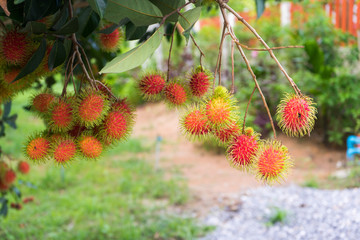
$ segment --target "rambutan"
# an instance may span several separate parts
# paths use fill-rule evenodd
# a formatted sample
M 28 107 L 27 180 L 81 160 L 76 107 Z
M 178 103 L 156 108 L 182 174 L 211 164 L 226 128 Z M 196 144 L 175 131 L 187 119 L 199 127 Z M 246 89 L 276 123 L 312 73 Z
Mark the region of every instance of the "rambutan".
M 182 117 L 181 122 L 182 129 L 183 133 L 191 139 L 198 138 L 202 136 L 203 136 L 209 132 L 210 127 L 205 113 L 197 107 L 195 107 L 192 109 Z
M 255 170 L 259 178 L 265 182 L 271 183 L 274 181 L 278 181 L 279 177 L 283 179 L 286 174 L 287 174 L 288 168 L 292 166 L 292 163 L 289 155 L 288 154 L 288 149 L 277 140 L 269 140 L 260 146 L 255 158 Z
M 128 118 L 126 114 L 121 111 L 113 111 L 109 112 L 103 124 L 103 132 L 102 130 L 105 139 L 108 138 L 112 140 L 120 140 L 126 138 L 129 132 L 131 123 L 129 118 Z
M 15 65 L 22 64 L 26 63 L 31 53 L 31 45 L 32 45 L 29 38 L 27 34 L 18 32 L 15 28 L 6 32 L 5 33 L 0 40 L 0 51 L 2 54 L 4 59 L 7 63 Z
M 239 124 L 234 121 L 230 121 L 230 122 L 229 126 L 223 127 L 225 128 L 214 129 L 212 132 L 221 143 L 227 143 L 232 140 L 232 138 L 238 134 L 240 130 Z
M 160 94 L 163 90 L 165 86 L 165 82 L 163 74 L 159 73 L 147 73 L 139 80 L 138 85 L 140 91 L 144 97 L 145 98 L 150 100 L 159 98 Z
M 112 103 L 111 108 L 112 109 L 118 111 L 122 111 L 127 114 L 131 116 L 135 115 L 134 114 L 135 109 L 130 103 L 127 99 L 128 98 L 124 98 L 122 99 L 121 99 Z
M 68 130 L 72 128 L 74 124 L 73 108 L 68 97 L 68 99 L 57 99 L 50 104 L 49 113 L 48 115 L 49 129 L 54 132 L 63 132 Z
M 15 209 L 20 210 L 22 209 L 22 205 L 19 203 L 12 203 L 11 202 L 10 207 Z
M 100 44 L 99 44 L 101 49 L 107 52 L 115 52 L 118 50 L 119 44 L 122 38 L 122 32 L 117 28 L 112 32 L 108 34 L 102 33 L 101 32 L 99 38 Z M 105 29 L 111 26 L 109 25 L 108 25 L 103 28 L 104 29 Z
M 81 125 L 77 123 L 77 124 L 74 125 L 71 130 L 68 131 L 67 134 L 74 138 L 76 138 L 80 136 L 85 130 L 86 132 L 86 127 Z
M 212 128 L 212 129 L 216 129 L 223 128 L 230 125 L 232 121 L 234 121 L 235 120 L 233 114 L 234 108 L 230 102 L 220 97 L 219 97 L 211 99 L 207 102 L 205 111 L 209 121 Z
M 37 162 L 45 160 L 48 156 L 48 155 L 50 148 L 50 141 L 46 138 L 40 135 L 35 135 L 37 136 L 30 137 L 25 147 L 25 154 L 30 160 L 37 161 Z
M 16 174 L 14 170 L 10 169 L 8 169 L 4 174 L 2 177 L 2 182 L 6 185 L 10 185 L 14 182 L 16 178 Z
M 259 147 L 259 135 L 257 134 L 250 135 L 242 134 L 238 134 L 230 141 L 230 145 L 227 149 L 227 157 L 231 165 L 236 168 L 245 169 L 249 169 L 249 167 L 253 164 L 256 154 L 257 151 Z
M 3 80 L 13 92 L 17 92 L 25 90 L 31 86 L 31 85 L 35 80 L 28 77 L 22 78 L 14 82 L 13 82 L 20 72 L 22 70 L 18 68 L 14 68 L 5 72 L 4 75 Z
M 27 162 L 23 161 L 20 161 L 17 166 L 18 171 L 23 174 L 27 174 L 30 170 L 30 166 Z
M 103 146 L 101 142 L 95 137 L 90 135 L 82 135 L 78 141 L 78 145 L 81 153 L 87 158 L 93 159 L 98 158 L 101 154 L 103 150 Z
M 76 144 L 72 138 L 68 137 L 64 137 L 64 138 L 59 139 L 53 144 L 51 154 L 52 152 L 53 157 L 58 164 L 65 164 L 74 159 L 77 153 L 77 151 Z
M 175 81 L 172 81 L 167 83 L 164 89 L 164 94 L 167 101 L 170 105 L 171 106 L 180 106 L 184 104 L 186 102 L 187 98 L 187 94 L 185 88 L 179 83 Z
M 310 133 L 313 129 L 317 111 L 314 105 L 313 100 L 309 97 L 301 95 L 301 96 L 294 94 L 286 94 L 279 105 L 277 109 L 277 113 L 276 117 L 278 122 L 279 127 L 288 135 L 293 136 L 300 137 Z
M 193 73 L 190 79 L 189 85 L 191 90 L 192 95 L 196 97 L 201 97 L 205 95 L 208 91 L 210 88 L 212 77 L 212 76 L 209 72 L 205 71 L 202 70 L 200 66 L 194 73 Z
M 101 92 L 90 90 L 91 91 L 86 91 L 82 93 L 77 102 L 75 114 L 81 124 L 87 127 L 92 127 L 101 123 L 109 109 L 109 104 L 105 96 Z
M 36 95 L 32 98 L 31 103 L 33 110 L 41 114 L 44 114 L 48 112 L 49 111 L 49 107 L 56 97 L 51 93 L 49 92 L 45 92 Z

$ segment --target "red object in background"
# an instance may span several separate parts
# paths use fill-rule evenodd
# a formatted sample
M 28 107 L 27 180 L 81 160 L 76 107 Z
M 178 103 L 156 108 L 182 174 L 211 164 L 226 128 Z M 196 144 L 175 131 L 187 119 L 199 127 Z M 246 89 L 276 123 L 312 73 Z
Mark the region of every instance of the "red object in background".
M 32 196 L 29 197 L 23 199 L 23 201 L 24 204 L 31 202 L 35 201 L 34 200 L 34 197 Z
M 23 161 L 22 161 L 18 163 L 18 171 L 22 173 L 23 174 L 27 174 L 30 170 L 30 166 L 27 162 Z
M 11 202 L 10 207 L 15 209 L 20 210 L 22 209 L 22 205 L 18 203 L 12 203 Z

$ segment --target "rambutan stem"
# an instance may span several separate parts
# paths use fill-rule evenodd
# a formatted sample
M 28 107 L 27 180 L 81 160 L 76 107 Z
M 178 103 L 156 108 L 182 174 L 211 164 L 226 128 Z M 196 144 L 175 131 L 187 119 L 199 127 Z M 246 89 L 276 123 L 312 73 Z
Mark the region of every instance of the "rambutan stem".
M 225 31 L 226 33 L 226 26 L 224 21 L 223 28 L 221 38 L 221 39 L 219 47 L 219 51 L 217 61 L 215 70 L 214 77 L 213 89 L 215 89 L 215 83 L 217 71 L 219 74 L 219 86 L 221 82 L 221 64 L 222 48 L 224 40 L 226 36 Z
M 226 9 L 231 13 L 249 29 L 256 37 L 266 49 L 274 60 L 287 79 L 294 90 L 296 94 L 301 95 L 301 92 L 293 80 L 288 74 L 276 57 L 272 50 L 251 25 L 241 16 L 233 9 L 229 6 L 228 6 L 224 0 L 216 0 L 219 4 L 221 10 L 224 16 L 224 9 Z M 238 47 L 242 48 L 241 46 L 237 44 Z M 240 41 L 235 41 L 238 42 Z
M 168 82 L 170 77 L 170 70 L 171 60 L 171 56 L 173 45 L 174 35 L 177 23 L 175 23 L 171 36 L 171 40 L 170 44 L 169 53 L 167 65 L 168 65 L 167 73 L 167 77 L 166 81 Z
M 256 51 L 269 51 L 268 49 L 260 48 L 252 48 L 246 45 L 239 42 L 234 42 L 239 45 L 243 48 L 247 50 Z M 280 46 L 278 47 L 271 47 L 270 50 L 278 50 L 290 48 L 304 48 L 304 46 Z
M 202 57 L 205 57 L 205 55 L 195 40 L 192 34 L 190 32 L 190 36 L 195 46 L 196 46 L 200 53 L 200 62 L 201 70 L 203 71 Z
M 250 96 L 246 109 L 244 117 L 242 129 L 242 133 L 244 134 L 245 130 L 245 125 L 248 111 L 253 95 L 254 94 L 256 89 L 257 89 L 256 86 L 255 86 Z
M 248 70 L 252 76 L 256 86 L 262 99 L 264 107 L 265 107 L 271 124 L 274 135 L 275 140 L 276 138 L 276 132 L 272 117 L 264 95 L 256 78 L 256 76 L 253 71 L 251 67 L 250 63 L 245 54 L 241 46 L 240 45 L 236 45 L 247 66 Z M 224 23 L 231 37 L 234 41 L 238 41 L 238 40 L 233 32 L 233 31 L 230 25 L 229 24 L 226 13 L 223 7 L 222 8 L 220 4 L 220 10 L 221 10 L 224 21 Z M 220 1 L 222 0 L 217 0 Z
M 231 44 L 231 53 L 232 69 L 232 81 L 231 92 L 229 93 L 234 94 L 235 90 L 235 81 L 234 66 L 234 41 L 232 41 Z

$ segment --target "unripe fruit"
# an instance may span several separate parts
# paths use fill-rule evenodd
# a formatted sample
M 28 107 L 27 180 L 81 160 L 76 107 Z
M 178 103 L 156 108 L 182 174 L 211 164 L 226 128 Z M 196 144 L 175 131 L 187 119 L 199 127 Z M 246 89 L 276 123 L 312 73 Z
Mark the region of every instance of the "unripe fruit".
M 26 146 L 25 150 L 25 154 L 30 160 L 37 161 L 37 162 L 45 160 L 47 158 L 50 148 L 50 144 L 49 140 L 44 137 L 40 136 L 36 136 L 31 138 L 30 138 Z
M 27 162 L 23 161 L 21 161 L 19 162 L 17 167 L 19 172 L 23 174 L 27 174 L 30 170 L 30 166 Z
M 99 44 L 102 50 L 109 52 L 115 52 L 118 50 L 120 39 L 121 41 L 121 36 L 122 34 L 119 29 L 115 29 L 112 33 L 107 34 L 103 33 L 100 33 L 99 40 L 100 40 L 100 44 Z M 103 28 L 105 29 L 111 26 L 109 25 L 108 25 Z
M 85 157 L 92 159 L 98 158 L 101 154 L 103 150 L 103 146 L 101 142 L 96 138 L 93 136 L 88 135 L 84 135 L 79 139 L 78 144 L 80 151 Z
M 280 178 L 284 178 L 287 173 L 288 168 L 293 165 L 288 154 L 288 151 L 286 147 L 282 145 L 279 141 L 275 140 L 269 140 L 260 146 L 260 147 L 255 158 L 255 169 L 259 178 L 265 182 L 272 183 L 270 182 L 276 181 Z
M 316 108 L 313 106 L 314 104 L 311 98 L 306 96 L 301 96 L 293 94 L 287 94 L 284 99 L 282 99 L 280 104 L 277 109 L 277 119 L 279 127 L 288 135 L 293 136 L 300 137 L 310 133 L 313 128 L 316 117 Z
M 176 82 L 170 82 L 165 86 L 164 93 L 166 99 L 170 105 L 171 106 L 178 106 L 182 105 L 186 102 L 187 98 L 187 95 L 185 90 L 183 86 Z
M 60 139 L 54 143 L 52 150 L 53 157 L 58 164 L 65 164 L 74 159 L 77 152 L 76 145 L 73 139 L 65 137 L 65 138 Z
M 165 81 L 163 75 L 159 73 L 148 73 L 150 74 L 145 74 L 140 80 L 138 84 L 139 85 L 139 89 L 143 95 L 146 99 L 154 99 L 158 98 L 160 93 L 161 93 L 165 86 Z
M 249 167 L 253 164 L 258 147 L 259 147 L 258 136 L 254 134 L 249 136 L 244 134 L 240 134 L 240 135 L 235 136 L 230 143 L 230 144 L 227 150 L 227 156 L 229 161 L 231 165 L 237 168 L 249 169 Z

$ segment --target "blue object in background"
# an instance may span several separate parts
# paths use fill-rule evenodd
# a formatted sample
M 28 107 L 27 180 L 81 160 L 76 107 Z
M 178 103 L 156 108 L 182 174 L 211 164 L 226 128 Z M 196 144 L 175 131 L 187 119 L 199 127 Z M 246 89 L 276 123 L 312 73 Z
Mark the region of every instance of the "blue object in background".
M 347 138 L 347 150 L 346 155 L 348 159 L 353 160 L 355 154 L 360 154 L 360 147 L 357 145 L 360 145 L 360 137 L 358 136 L 354 136 L 352 135 Z

